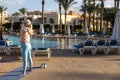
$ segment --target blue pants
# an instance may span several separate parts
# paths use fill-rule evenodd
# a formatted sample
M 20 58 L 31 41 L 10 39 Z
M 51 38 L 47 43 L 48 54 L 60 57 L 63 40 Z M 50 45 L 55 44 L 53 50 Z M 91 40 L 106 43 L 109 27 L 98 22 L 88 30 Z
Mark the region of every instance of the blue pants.
M 30 69 L 32 69 L 33 63 L 31 53 L 31 44 L 29 43 L 21 43 L 22 51 L 23 64 L 23 71 L 26 72 L 27 66 L 27 61 L 29 61 Z

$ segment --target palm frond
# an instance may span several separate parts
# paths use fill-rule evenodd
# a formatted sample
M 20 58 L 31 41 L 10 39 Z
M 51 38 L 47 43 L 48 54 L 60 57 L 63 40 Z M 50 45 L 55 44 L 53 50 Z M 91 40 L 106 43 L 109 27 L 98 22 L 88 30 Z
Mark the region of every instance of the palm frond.
M 7 10 L 7 8 L 3 6 L 0 6 L 0 13 L 1 13 L 6 10 Z
M 27 9 L 26 8 L 22 8 L 18 10 L 24 15 L 26 13 Z

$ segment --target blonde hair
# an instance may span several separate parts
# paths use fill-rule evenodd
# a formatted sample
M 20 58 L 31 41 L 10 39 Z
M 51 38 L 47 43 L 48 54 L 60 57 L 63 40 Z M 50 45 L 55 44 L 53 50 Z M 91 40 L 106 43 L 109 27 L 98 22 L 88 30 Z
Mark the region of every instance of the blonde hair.
M 24 19 L 26 20 L 22 21 L 28 25 L 32 24 L 30 23 L 32 22 L 28 19 Z
M 32 24 L 28 26 L 30 26 L 30 30 L 31 29 L 33 28 Z
M 28 19 L 26 19 L 22 22 L 27 24 L 27 28 L 28 26 L 31 30 L 33 27 L 31 21 Z

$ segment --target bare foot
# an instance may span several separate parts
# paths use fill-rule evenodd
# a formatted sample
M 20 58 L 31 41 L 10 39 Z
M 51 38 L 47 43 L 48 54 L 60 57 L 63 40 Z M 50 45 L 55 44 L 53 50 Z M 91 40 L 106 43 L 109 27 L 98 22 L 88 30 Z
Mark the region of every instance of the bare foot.
M 24 77 L 26 74 L 26 72 L 24 72 L 23 75 Z
M 21 76 L 25 76 L 26 74 L 26 72 L 22 72 L 21 75 Z

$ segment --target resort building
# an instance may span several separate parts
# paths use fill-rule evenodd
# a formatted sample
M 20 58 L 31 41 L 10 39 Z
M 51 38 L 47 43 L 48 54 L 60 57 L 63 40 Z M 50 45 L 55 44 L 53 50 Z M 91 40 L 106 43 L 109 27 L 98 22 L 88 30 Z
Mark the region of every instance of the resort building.
M 44 15 L 44 22 L 46 26 L 46 24 L 49 25 L 54 25 L 52 24 L 56 25 L 59 25 L 60 23 L 60 14 L 56 12 L 45 12 Z M 69 25 L 78 25 L 82 23 L 83 26 L 83 21 L 84 19 L 82 14 L 78 14 L 73 11 L 69 11 L 69 13 L 67 15 L 66 24 Z M 25 17 L 28 19 L 30 19 L 33 25 L 40 25 L 42 22 L 42 11 L 41 13 L 38 9 L 37 11 L 31 11 L 27 12 Z M 15 16 L 8 16 L 8 12 L 6 11 L 5 11 L 1 14 L 3 14 L 2 21 L 3 24 L 7 22 L 11 22 L 9 23 L 16 22 L 20 22 L 24 20 L 24 16 L 23 15 L 17 16 L 13 15 Z M 99 18 L 99 15 L 98 17 L 96 16 L 95 15 L 94 27 L 96 31 L 99 31 L 100 29 L 100 20 L 96 18 Z M 93 20 L 91 17 L 90 27 L 89 28 L 92 32 L 93 30 Z M 90 15 L 86 14 L 86 24 L 88 27 L 89 23 L 89 16 Z M 63 14 L 61 15 L 62 19 L 62 23 L 64 26 L 65 22 L 65 15 Z M 107 22 L 103 21 L 103 25 L 102 28 L 106 27 L 106 23 Z M 108 22 L 108 24 L 107 28 L 110 28 L 111 26 L 110 22 Z M 0 24 L 1 22 L 1 17 L 0 19 Z
M 1 17 L 0 15 L 0 23 L 1 25 L 1 20 L 2 20 L 2 24 L 6 23 L 7 22 L 6 18 L 8 17 L 8 11 L 3 11 L 2 15 L 2 19 Z M 1 15 L 1 12 L 0 14 Z
M 45 13 L 44 14 L 44 20 L 45 24 L 53 24 L 53 22 L 56 26 L 58 24 L 59 26 L 60 22 L 59 24 L 60 16 L 57 12 L 47 12 Z M 37 25 L 38 25 L 42 23 L 42 15 L 40 14 L 43 14 L 39 11 L 30 11 L 32 12 L 27 12 L 26 16 L 24 16 L 32 21 L 32 24 Z M 69 23 L 70 25 L 75 24 L 75 25 L 79 24 L 80 20 L 80 18 L 81 18 L 79 14 L 77 14 L 73 11 L 70 11 L 67 15 L 67 20 L 66 20 L 68 25 Z M 12 16 L 7 18 L 9 19 L 7 20 L 11 21 L 18 22 L 23 20 L 25 18 L 22 16 Z M 61 15 L 62 19 L 62 24 L 64 24 L 65 20 L 65 15 L 63 14 Z
M 75 25 L 79 24 L 81 16 L 80 15 L 75 13 L 74 11 L 70 11 L 67 15 L 67 19 L 66 20 L 67 24 L 72 25 L 74 24 Z M 47 22 L 45 23 L 47 24 L 51 24 L 51 19 L 54 23 L 55 24 L 61 24 L 59 23 L 60 17 L 60 15 L 58 13 L 54 12 L 50 12 L 50 13 L 46 15 Z M 62 24 L 65 24 L 65 15 L 63 14 L 61 15 L 62 19 Z
M 26 18 L 30 19 L 32 22 L 32 24 L 39 25 L 40 23 L 40 19 L 42 16 L 41 17 L 41 12 L 39 11 L 30 11 L 32 12 L 27 12 Z

